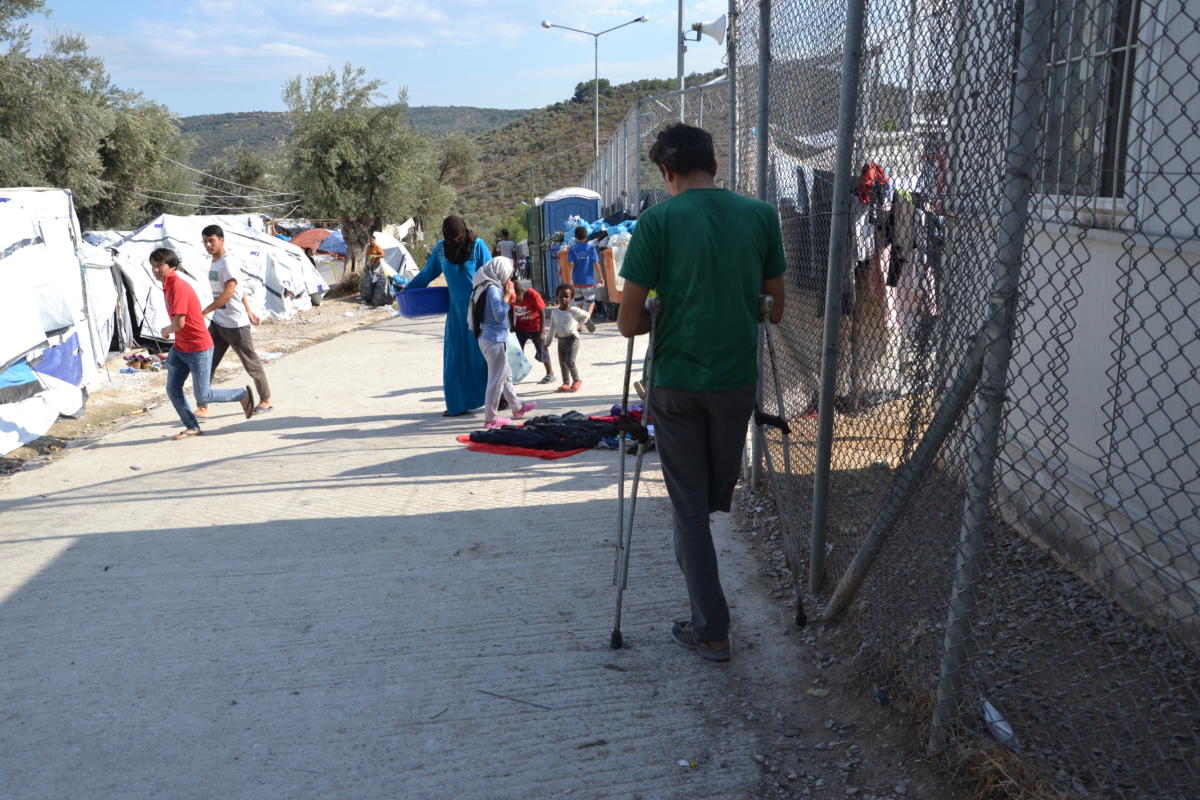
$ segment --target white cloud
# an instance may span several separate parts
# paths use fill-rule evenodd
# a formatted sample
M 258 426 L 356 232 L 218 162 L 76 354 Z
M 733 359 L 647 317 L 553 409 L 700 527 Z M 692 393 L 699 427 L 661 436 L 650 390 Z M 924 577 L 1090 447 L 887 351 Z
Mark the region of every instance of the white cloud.
M 385 2 L 381 0 L 310 0 L 309 4 L 315 13 L 323 13 L 338 16 L 355 16 L 384 19 L 393 19 L 414 22 L 437 23 L 450 21 L 444 12 L 423 2 L 400 1 Z
M 237 45 L 226 45 L 220 50 L 224 55 L 255 58 L 294 60 L 310 61 L 315 60 L 328 61 L 330 56 L 301 46 L 283 42 L 267 42 L 251 46 Z

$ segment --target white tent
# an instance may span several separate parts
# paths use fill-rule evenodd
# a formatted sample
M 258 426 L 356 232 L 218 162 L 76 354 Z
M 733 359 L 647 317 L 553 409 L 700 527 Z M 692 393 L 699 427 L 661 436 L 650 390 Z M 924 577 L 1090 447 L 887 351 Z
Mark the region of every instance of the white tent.
M 108 231 L 85 231 L 83 234 L 84 241 L 95 246 L 105 248 L 110 248 L 114 246 L 119 242 L 130 235 L 133 231 L 106 230 Z
M 242 213 L 240 214 L 227 214 L 211 215 L 210 220 L 223 228 L 230 227 L 247 227 L 262 233 L 266 233 L 268 217 L 261 213 Z
M 384 262 L 391 271 L 406 279 L 411 279 L 419 272 L 420 268 L 411 254 L 402 242 L 387 232 L 374 232 L 373 237 L 374 241 L 384 250 Z
M 133 313 L 144 337 L 157 337 L 159 331 L 169 323 L 160 284 L 153 279 L 147 256 L 155 249 L 165 247 L 175 251 L 181 262 L 180 273 L 206 302 L 220 287 L 209 270 L 211 259 L 203 248 L 201 232 L 208 224 L 220 224 L 224 232 L 226 248 L 243 265 L 246 294 L 258 315 L 285 318 L 312 306 L 311 297 L 327 291 L 327 286 L 301 249 L 273 236 L 219 217 L 161 215 L 113 246 L 116 264 L 130 284 L 135 306 Z
M 120 296 L 110 264 L 82 240 L 70 193 L 63 189 L 0 189 L 0 343 L 0 452 L 5 453 L 44 434 L 60 414 L 75 415 L 81 411 L 86 398 L 85 386 L 106 358 L 119 311 Z

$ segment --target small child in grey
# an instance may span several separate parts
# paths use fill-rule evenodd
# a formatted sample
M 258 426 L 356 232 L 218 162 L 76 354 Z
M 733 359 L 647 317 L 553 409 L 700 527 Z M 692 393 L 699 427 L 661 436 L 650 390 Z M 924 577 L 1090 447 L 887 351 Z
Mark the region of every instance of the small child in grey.
M 587 311 L 572 305 L 575 293 L 573 286 L 566 284 L 560 284 L 556 292 L 557 307 L 550 311 L 545 344 L 548 346 L 550 339 L 557 339 L 560 367 L 563 383 L 556 391 L 563 392 L 578 392 L 581 386 L 581 381 L 576 364 L 579 346 L 579 328 L 589 320 L 590 316 Z

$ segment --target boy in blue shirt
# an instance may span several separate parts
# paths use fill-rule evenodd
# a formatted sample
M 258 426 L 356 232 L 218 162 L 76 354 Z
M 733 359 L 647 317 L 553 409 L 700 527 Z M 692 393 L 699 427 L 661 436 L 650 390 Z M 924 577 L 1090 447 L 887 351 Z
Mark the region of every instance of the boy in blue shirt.
M 594 332 L 595 326 L 591 318 L 595 307 L 596 287 L 604 287 L 603 279 L 596 277 L 595 265 L 599 263 L 599 256 L 593 244 L 587 240 L 588 232 L 584 226 L 577 226 L 574 232 L 575 240 L 568 250 L 567 258 L 573 264 L 572 281 L 577 299 L 581 300 L 588 314 L 586 327 L 589 332 Z

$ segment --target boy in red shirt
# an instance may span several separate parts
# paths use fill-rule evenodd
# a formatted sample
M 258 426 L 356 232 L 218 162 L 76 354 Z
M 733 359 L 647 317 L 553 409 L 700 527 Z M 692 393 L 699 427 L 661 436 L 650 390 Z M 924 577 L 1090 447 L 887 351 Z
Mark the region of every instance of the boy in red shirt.
M 210 384 L 210 373 L 214 343 L 208 331 L 198 298 L 193 288 L 176 274 L 179 264 L 178 256 L 169 248 L 158 248 L 149 255 L 153 276 L 163 284 L 166 306 L 172 322 L 160 332 L 164 340 L 174 335 L 173 345 L 167 360 L 168 373 L 166 391 L 185 428 L 171 438 L 178 440 L 202 434 L 198 420 L 183 395 L 183 386 L 190 372 L 193 379 L 193 389 L 197 405 L 203 406 L 215 402 L 240 402 L 246 419 L 253 415 L 254 400 L 250 386 L 235 390 L 213 390 Z
M 520 281 L 515 281 L 516 298 L 511 302 L 515 318 L 515 333 L 522 350 L 528 340 L 535 344 L 535 357 L 545 365 L 545 376 L 538 383 L 549 384 L 555 380 L 550 355 L 543 342 L 543 334 L 545 325 L 544 300 L 535 289 L 522 287 Z

